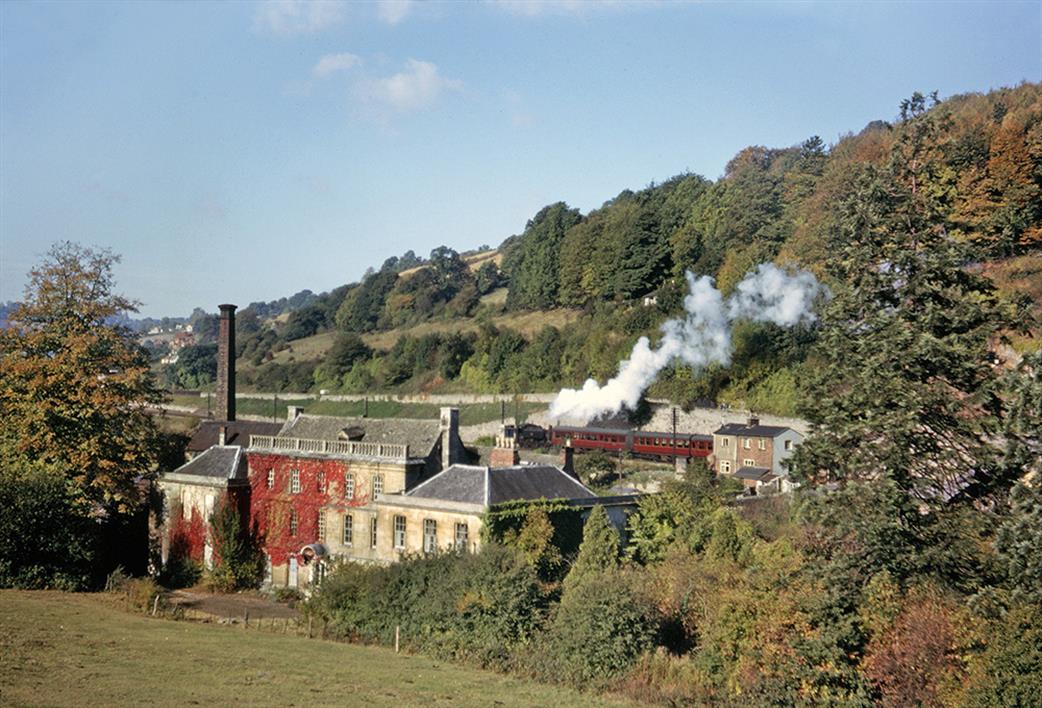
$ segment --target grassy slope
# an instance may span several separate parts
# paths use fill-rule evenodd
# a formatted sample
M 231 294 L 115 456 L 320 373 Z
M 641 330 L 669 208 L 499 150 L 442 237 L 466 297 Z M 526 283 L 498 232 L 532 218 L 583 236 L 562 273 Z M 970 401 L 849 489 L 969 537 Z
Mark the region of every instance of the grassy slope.
M 374 349 L 389 350 L 402 335 L 409 335 L 416 337 L 435 332 L 439 333 L 477 331 L 479 324 L 473 317 L 466 319 L 429 321 L 410 327 L 363 335 L 363 340 Z M 498 327 L 507 327 L 520 332 L 528 337 L 535 336 L 546 324 L 560 328 L 575 320 L 580 314 L 578 310 L 558 309 L 556 310 L 512 313 L 491 318 L 491 322 Z M 333 343 L 336 332 L 326 332 L 289 342 L 289 348 L 274 354 L 273 361 L 281 363 L 296 361 L 313 361 L 322 359 Z M 247 361 L 240 359 L 236 366 L 242 370 L 256 368 Z
M 349 645 L 222 626 L 154 619 L 117 610 L 107 596 L 46 592 L 1 591 L 0 596 L 0 703 L 7 705 L 183 705 L 187 704 L 342 705 L 567 705 L 606 705 L 607 700 L 488 672 L 466 669 L 420 657 L 394 654 L 390 649 Z

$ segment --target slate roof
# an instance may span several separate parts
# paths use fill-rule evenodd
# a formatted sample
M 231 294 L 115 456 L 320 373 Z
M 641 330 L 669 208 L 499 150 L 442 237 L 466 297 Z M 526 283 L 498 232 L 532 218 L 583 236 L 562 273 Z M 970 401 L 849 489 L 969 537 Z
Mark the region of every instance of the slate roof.
M 730 423 L 722 426 L 713 433 L 717 435 L 736 435 L 752 437 L 763 437 L 774 438 L 791 429 L 784 426 L 778 426 L 756 425 L 752 426 L 742 423 Z
M 287 437 L 336 441 L 349 439 L 341 432 L 350 431 L 350 440 L 391 444 L 408 444 L 410 457 L 426 457 L 438 441 L 441 424 L 436 420 L 356 418 L 302 414 L 286 422 L 278 433 L 278 437 Z M 356 435 L 362 433 L 361 438 Z
M 276 435 L 282 427 L 281 423 L 242 420 L 226 421 L 207 420 L 202 422 L 193 434 L 187 446 L 188 452 L 200 452 L 218 444 L 220 426 L 227 426 L 225 445 L 238 446 L 248 446 L 250 435 Z
M 182 476 L 191 476 L 211 479 L 247 479 L 248 473 L 246 456 L 243 452 L 241 447 L 233 445 L 227 446 L 213 446 L 198 455 L 171 473 Z
M 742 479 L 767 483 L 777 478 L 770 469 L 758 467 L 741 467 L 735 472 L 735 477 Z
M 582 499 L 596 496 L 592 491 L 556 466 L 535 464 L 495 468 L 469 465 L 453 465 L 406 493 L 405 496 L 484 505 L 488 506 L 509 501 L 542 499 Z

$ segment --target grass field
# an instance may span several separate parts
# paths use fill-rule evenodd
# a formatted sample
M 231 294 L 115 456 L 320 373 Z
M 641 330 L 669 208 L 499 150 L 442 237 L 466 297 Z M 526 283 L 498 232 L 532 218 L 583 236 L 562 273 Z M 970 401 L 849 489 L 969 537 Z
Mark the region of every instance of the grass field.
M 391 649 L 357 646 L 215 625 L 157 619 L 131 614 L 115 607 L 110 596 L 51 592 L 0 591 L 0 704 L 64 706 L 109 705 L 279 705 L 510 706 L 619 705 L 607 699 L 482 671 L 467 669 L 417 656 L 395 655 Z
M 272 416 L 274 408 L 275 420 L 280 421 L 285 418 L 287 405 L 304 406 L 306 413 L 321 415 L 360 417 L 366 409 L 363 401 L 340 401 L 284 398 L 280 396 L 275 402 L 272 397 L 262 399 L 252 398 L 238 398 L 236 402 L 237 414 L 245 415 Z M 367 414 L 372 418 L 393 418 L 436 419 L 439 414 L 439 406 L 434 404 L 416 403 L 401 403 L 393 401 L 369 401 Z M 500 403 L 459 404 L 461 425 L 471 425 L 499 420 L 501 415 Z M 197 396 L 177 395 L 170 400 L 175 405 L 190 406 L 206 410 L 206 399 Z M 522 423 L 530 413 L 547 408 L 545 403 L 524 402 L 516 404 L 516 411 Z M 511 419 L 515 412 L 515 404 L 508 402 L 506 406 L 506 416 Z

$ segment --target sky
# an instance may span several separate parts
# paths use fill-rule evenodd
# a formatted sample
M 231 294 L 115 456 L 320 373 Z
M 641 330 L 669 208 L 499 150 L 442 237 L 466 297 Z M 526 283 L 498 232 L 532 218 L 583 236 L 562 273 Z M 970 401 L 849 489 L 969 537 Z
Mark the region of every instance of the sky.
M 586 2 L 578 0 L 479 2 L 352 2 L 285 0 L 266 2 L 7 2 L 0 3 L 0 302 L 21 298 L 27 272 L 54 243 L 64 239 L 111 250 L 123 257 L 115 272 L 119 291 L 141 302 L 141 314 L 157 317 L 287 296 L 305 288 L 320 292 L 358 280 L 367 268 L 410 249 L 423 256 L 442 244 L 461 251 L 502 242 L 547 204 L 562 200 L 586 213 L 618 194 L 689 171 L 717 180 L 731 157 L 746 145 L 791 146 L 817 134 L 830 144 L 876 119 L 893 120 L 900 101 L 915 91 L 938 91 L 942 97 L 1042 80 L 1042 1 L 863 3 Z

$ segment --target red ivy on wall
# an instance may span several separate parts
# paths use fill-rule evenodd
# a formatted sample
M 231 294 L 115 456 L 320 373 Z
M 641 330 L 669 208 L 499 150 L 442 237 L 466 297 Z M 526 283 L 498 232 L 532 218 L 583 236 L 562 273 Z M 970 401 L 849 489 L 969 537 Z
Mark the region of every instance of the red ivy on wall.
M 250 470 L 250 522 L 259 533 L 265 551 L 275 566 L 287 563 L 290 556 L 298 553 L 304 545 L 318 541 L 318 519 L 320 510 L 327 507 L 342 510 L 367 504 L 370 498 L 356 479 L 354 499 L 345 499 L 345 475 L 351 471 L 349 462 L 341 460 L 313 459 L 249 452 L 248 459 Z M 326 537 L 331 538 L 340 532 L 340 528 L 327 517 Z M 299 472 L 299 492 L 291 492 L 292 474 L 294 470 Z M 296 533 L 291 533 L 291 515 L 294 510 L 297 518 Z M 269 471 L 274 471 L 273 484 L 268 488 Z
M 204 558 L 204 550 L 207 534 L 207 523 L 197 509 L 193 509 L 189 519 L 184 518 L 182 510 L 179 506 L 175 511 L 170 535 L 169 558 L 173 559 L 190 558 L 201 563 Z

